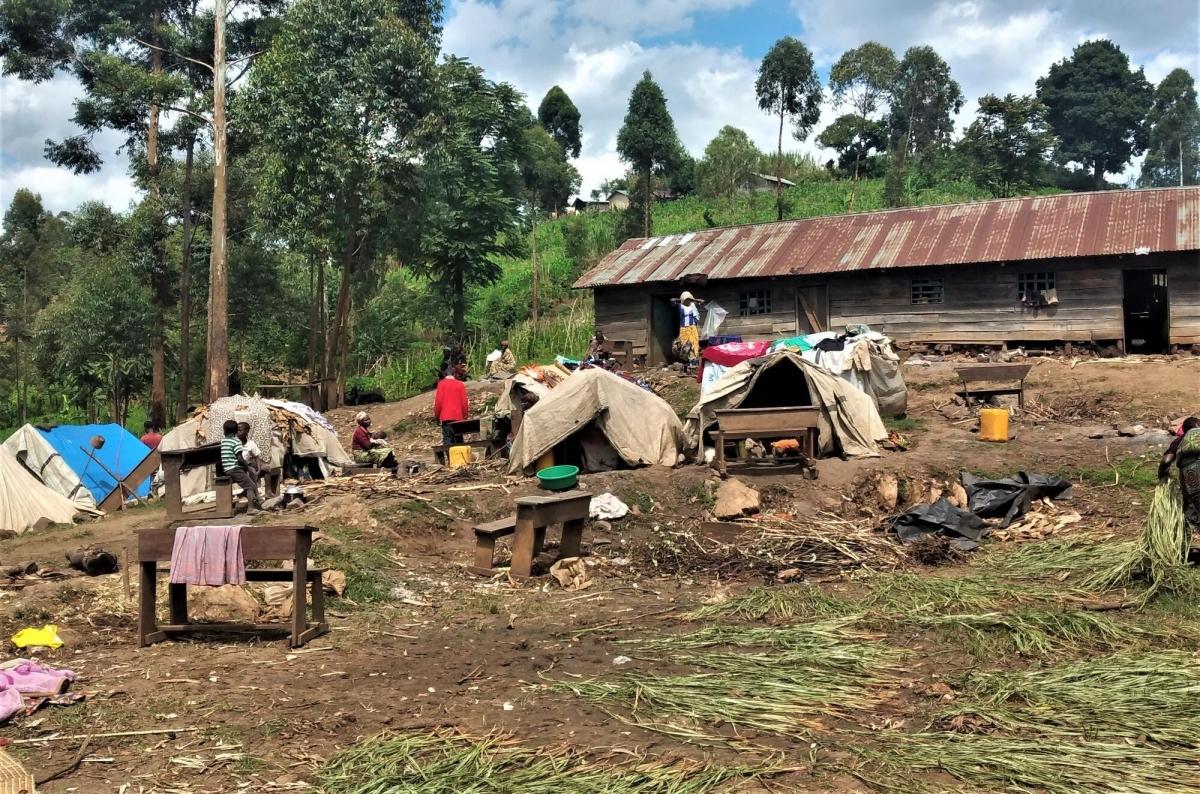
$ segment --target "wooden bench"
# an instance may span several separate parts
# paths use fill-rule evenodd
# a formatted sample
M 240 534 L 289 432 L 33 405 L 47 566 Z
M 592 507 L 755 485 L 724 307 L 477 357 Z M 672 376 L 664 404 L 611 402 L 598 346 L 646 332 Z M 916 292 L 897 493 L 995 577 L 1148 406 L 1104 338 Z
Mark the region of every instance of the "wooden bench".
M 465 439 L 466 436 L 473 435 L 477 436 L 481 434 L 481 420 L 477 418 L 470 418 L 462 420 L 454 421 L 449 424 L 458 438 L 465 438 L 461 443 L 449 445 L 439 444 L 432 447 L 433 454 L 438 463 L 446 466 L 449 446 L 458 446 L 462 445 L 471 446 L 474 452 L 478 451 L 483 458 L 490 456 L 494 451 L 494 445 L 490 440 L 481 438 Z
M 816 458 L 820 409 L 811 405 L 789 407 L 716 410 L 715 416 L 718 423 L 715 462 L 719 472 L 723 477 L 727 472 L 725 453 L 726 440 L 796 438 L 800 445 L 801 454 L 809 458 Z
M 324 594 L 321 578 L 323 569 L 308 569 L 307 564 L 314 528 L 306 526 L 244 526 L 240 532 L 244 560 L 292 560 L 292 569 L 246 569 L 246 581 L 293 582 L 293 610 L 289 641 L 291 647 L 298 647 L 329 630 L 324 617 Z M 285 623 L 227 623 L 205 624 L 190 623 L 188 616 L 186 584 L 168 584 L 169 624 L 158 624 L 156 599 L 158 574 L 169 570 L 159 570 L 159 562 L 170 562 L 174 542 L 175 528 L 138 529 L 139 598 L 138 645 L 144 647 L 172 636 L 215 632 L 258 633 L 289 629 Z M 307 620 L 305 598 L 306 586 L 311 593 L 312 620 Z
M 972 396 L 984 402 L 993 397 L 1007 395 L 1016 395 L 1018 399 L 1018 407 L 1024 409 L 1024 382 L 1033 365 L 1027 364 L 988 364 L 958 367 L 954 368 L 963 385 L 963 390 L 956 393 L 961 396 L 969 408 Z M 971 383 L 995 383 L 1017 381 L 1019 385 L 997 388 L 972 388 Z
M 558 559 L 579 556 L 584 524 L 588 517 L 591 495 L 583 491 L 574 490 L 557 494 L 522 497 L 515 500 L 517 511 L 514 515 L 494 521 L 476 525 L 474 531 L 476 544 L 471 572 L 487 576 L 493 575 L 495 565 L 494 554 L 496 542 L 499 538 L 514 534 L 510 574 L 515 578 L 531 577 L 533 560 L 543 551 L 546 530 L 549 526 L 562 524 L 562 531 Z
M 633 364 L 633 342 L 626 340 L 610 340 L 606 339 L 601 345 L 601 351 L 605 353 L 618 362 L 622 369 L 627 369 Z
M 185 505 L 183 501 L 181 479 L 182 472 L 195 468 L 212 466 L 216 471 L 220 460 L 220 443 L 214 443 L 193 448 L 159 451 L 164 474 L 166 516 L 169 522 L 205 518 L 231 518 L 234 514 L 232 479 L 216 475 L 214 482 L 215 502 L 210 504 Z

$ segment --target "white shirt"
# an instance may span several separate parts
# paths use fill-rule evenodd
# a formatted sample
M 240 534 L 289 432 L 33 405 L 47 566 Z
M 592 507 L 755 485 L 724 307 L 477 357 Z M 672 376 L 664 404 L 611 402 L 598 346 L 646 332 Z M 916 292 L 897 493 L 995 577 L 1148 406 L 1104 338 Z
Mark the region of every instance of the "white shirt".
M 247 460 L 253 459 L 262 460 L 262 455 L 261 450 L 254 440 L 250 439 L 242 446 L 243 454 Z

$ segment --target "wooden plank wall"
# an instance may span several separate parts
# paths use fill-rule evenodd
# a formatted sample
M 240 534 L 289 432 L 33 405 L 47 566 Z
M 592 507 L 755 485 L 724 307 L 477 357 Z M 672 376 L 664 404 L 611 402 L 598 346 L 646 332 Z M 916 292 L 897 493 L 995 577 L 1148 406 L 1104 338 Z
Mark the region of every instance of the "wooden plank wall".
M 740 282 L 715 282 L 702 289 L 692 289 L 693 294 L 710 302 L 717 302 L 729 313 L 720 329 L 720 335 L 739 335 L 745 340 L 770 339 L 797 335 L 794 282 L 787 280 L 757 280 Z M 771 290 L 772 311 L 766 314 L 739 316 L 740 293 L 748 289 L 767 289 Z
M 594 289 L 595 321 L 607 339 L 632 341 L 634 356 L 646 356 L 648 351 L 649 302 L 644 291 L 636 286 Z
M 1200 255 L 1179 255 L 1168 267 L 1168 293 L 1171 310 L 1170 325 L 1170 340 L 1172 344 L 1189 345 L 1200 345 Z
M 971 344 L 997 344 L 1007 341 L 1109 341 L 1123 338 L 1123 270 L 1145 267 L 1169 267 L 1176 259 L 1128 256 L 1112 260 L 1070 260 L 888 271 L 877 273 L 843 274 L 831 281 L 831 326 L 838 329 L 852 323 L 863 323 L 898 340 Z M 1027 308 L 1017 301 L 1018 273 L 1054 271 L 1059 302 L 1055 307 Z M 945 298 L 943 304 L 910 305 L 910 278 L 943 277 Z M 1195 300 L 1172 288 L 1171 299 L 1173 313 L 1195 312 Z

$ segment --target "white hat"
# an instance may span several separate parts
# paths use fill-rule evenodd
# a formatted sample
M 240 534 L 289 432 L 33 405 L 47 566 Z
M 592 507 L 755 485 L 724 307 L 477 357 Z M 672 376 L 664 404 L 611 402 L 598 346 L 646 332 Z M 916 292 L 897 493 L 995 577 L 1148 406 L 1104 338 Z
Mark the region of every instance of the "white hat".
M 355 423 L 361 423 L 364 419 L 368 418 L 367 412 L 363 411 L 359 411 L 355 416 Z
M 683 302 L 689 300 L 694 300 L 694 296 L 688 291 L 683 291 L 680 296 L 680 301 Z

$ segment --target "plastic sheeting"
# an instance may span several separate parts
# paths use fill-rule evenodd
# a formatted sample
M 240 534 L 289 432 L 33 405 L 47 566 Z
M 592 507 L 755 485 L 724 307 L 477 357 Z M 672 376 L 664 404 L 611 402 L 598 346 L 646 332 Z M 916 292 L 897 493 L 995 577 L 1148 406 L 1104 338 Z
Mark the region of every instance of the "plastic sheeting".
M 113 477 L 126 478 L 152 451 L 119 424 L 95 424 L 91 425 L 60 425 L 47 429 L 36 429 L 58 453 L 92 495 L 95 504 L 101 504 L 118 486 L 118 480 Z M 149 497 L 151 480 L 148 478 L 133 489 L 137 497 Z M 105 440 L 101 449 L 93 449 L 90 439 L 99 435 Z
M 4 443 L 3 448 L 13 455 L 27 470 L 31 472 L 46 486 L 84 508 L 95 509 L 96 502 L 91 492 L 84 485 L 75 472 L 42 434 L 33 425 L 27 424 L 13 433 Z
M 70 523 L 78 511 L 78 506 L 66 497 L 39 482 L 7 449 L 0 447 L 0 529 L 23 533 L 43 518 L 55 523 Z

